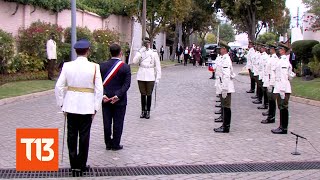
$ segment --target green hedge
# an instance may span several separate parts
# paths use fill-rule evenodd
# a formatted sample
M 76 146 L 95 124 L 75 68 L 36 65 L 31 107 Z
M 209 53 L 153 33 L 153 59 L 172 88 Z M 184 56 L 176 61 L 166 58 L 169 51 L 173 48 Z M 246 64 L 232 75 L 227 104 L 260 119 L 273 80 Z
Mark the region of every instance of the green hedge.
M 292 44 L 292 49 L 296 56 L 297 60 L 297 61 L 301 62 L 301 60 L 304 64 L 308 64 L 311 58 L 313 58 L 312 49 L 315 45 L 319 44 L 319 42 L 315 40 L 299 40 L 301 41 L 297 41 L 293 43 Z
M 125 0 L 77 0 L 77 8 L 83 10 L 84 10 L 95 13 L 103 17 L 107 17 L 111 14 L 123 15 L 127 15 L 125 12 Z M 59 12 L 65 9 L 71 9 L 71 5 L 70 0 L 5 0 L 3 1 L 11 2 L 15 2 L 20 4 L 29 5 L 42 8 L 48 10 L 55 12 Z
M 14 40 L 13 36 L 9 33 L 7 33 L 0 29 L 0 74 L 1 74 L 7 73 L 7 69 L 9 62 L 10 64 L 13 59 L 14 55 Z

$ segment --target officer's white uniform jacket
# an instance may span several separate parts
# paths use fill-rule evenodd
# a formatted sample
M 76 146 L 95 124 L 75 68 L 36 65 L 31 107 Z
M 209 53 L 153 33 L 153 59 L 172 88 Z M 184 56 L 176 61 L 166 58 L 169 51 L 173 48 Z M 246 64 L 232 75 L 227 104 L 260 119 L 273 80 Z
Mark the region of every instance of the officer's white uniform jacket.
M 259 65 L 259 80 L 262 80 L 263 81 L 265 75 L 264 75 L 267 62 L 269 58 L 269 55 L 265 52 L 264 51 L 261 55 Z
M 266 87 L 270 87 L 268 86 L 274 87 L 275 83 L 275 71 L 277 64 L 279 60 L 278 56 L 274 53 L 275 54 L 272 54 L 270 58 L 269 57 L 267 64 L 266 69 L 265 73 L 266 72 L 265 76 L 268 80 L 264 82 L 263 86 Z M 267 74 L 267 78 L 266 76 Z
M 235 73 L 233 72 L 233 68 L 231 59 L 229 55 L 227 54 L 226 54 L 222 56 L 221 67 L 222 67 L 222 71 L 220 79 L 221 86 L 222 92 L 228 91 L 226 92 L 228 93 L 234 93 L 235 91 L 234 84 L 232 79 L 235 77 Z
M 157 81 L 161 79 L 161 66 L 159 57 L 157 51 L 155 50 L 150 49 L 146 50 L 144 47 L 138 51 L 133 59 L 133 63 L 135 64 L 139 64 L 139 69 L 137 73 L 137 80 L 140 81 Z
M 222 56 L 220 55 L 218 55 L 215 61 L 214 70 L 215 68 L 215 75 L 216 81 L 215 79 L 216 94 L 221 94 L 222 89 L 221 88 L 220 79 L 222 72 L 222 65 L 221 67 L 222 63 L 221 65 L 222 61 Z
M 56 44 L 57 43 L 53 40 L 51 39 L 47 41 L 46 47 L 47 55 L 47 59 L 51 60 L 52 59 L 57 59 Z
M 70 113 L 79 114 L 93 114 L 100 109 L 103 97 L 103 88 L 99 65 L 88 61 L 87 57 L 78 57 L 76 60 L 69 62 L 64 63 L 60 76 L 56 84 L 55 89 L 55 94 L 58 106 L 61 107 L 62 105 L 62 111 Z M 73 91 L 68 90 L 68 87 L 83 88 L 89 88 L 94 89 L 94 93 Z
M 289 79 L 293 78 L 295 75 L 296 74 L 292 72 L 292 67 L 289 61 L 288 60 L 286 55 L 282 55 L 276 66 L 275 71 L 275 85 L 273 93 L 291 93 L 291 85 Z
M 259 74 L 259 68 L 261 53 L 258 51 L 256 51 L 254 57 L 254 59 L 252 63 L 253 67 L 252 65 L 253 68 L 254 76 L 258 76 Z
M 254 48 L 250 48 L 246 58 L 247 60 L 246 68 L 249 70 L 249 69 L 252 70 L 253 68 L 253 64 L 255 53 L 255 52 Z

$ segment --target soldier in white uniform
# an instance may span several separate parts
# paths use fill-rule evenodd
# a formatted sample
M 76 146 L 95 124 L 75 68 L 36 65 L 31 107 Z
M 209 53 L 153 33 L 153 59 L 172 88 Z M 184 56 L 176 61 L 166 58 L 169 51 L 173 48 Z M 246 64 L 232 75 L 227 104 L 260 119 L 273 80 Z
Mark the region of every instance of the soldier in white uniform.
M 250 97 L 257 100 L 253 101 L 254 104 L 262 104 L 262 95 L 261 97 L 262 90 L 262 86 L 259 80 L 259 69 L 261 58 L 260 47 L 258 44 L 256 47 L 256 50 L 254 58 L 253 67 L 254 77 L 256 84 L 257 88 L 256 92 L 256 96 Z
M 267 91 L 267 87 L 262 84 L 264 84 L 264 80 L 266 80 L 265 75 L 265 71 L 267 62 L 270 57 L 266 52 L 267 48 L 266 45 L 262 45 L 264 46 L 261 46 L 261 54 L 259 66 L 259 83 L 262 91 L 259 95 L 259 98 L 263 99 L 263 105 L 256 108 L 261 109 L 268 109 L 268 100 Z
M 215 75 L 216 79 L 215 78 L 216 95 L 220 98 L 220 102 L 222 101 L 221 94 L 221 88 L 220 79 L 222 71 L 222 57 L 219 51 L 217 58 L 216 58 L 214 67 L 215 71 Z M 215 117 L 215 122 L 223 122 L 223 112 L 222 105 L 220 104 L 218 105 L 216 105 L 216 107 L 220 107 L 220 110 L 215 112 L 215 114 L 221 114 L 220 117 L 216 118 Z M 216 49 L 220 51 L 220 47 L 216 47 L 218 48 Z
M 263 86 L 268 88 L 268 97 L 269 103 L 268 111 L 261 114 L 264 116 L 268 116 L 267 119 L 261 121 L 262 124 L 274 123 L 275 122 L 276 106 L 276 98 L 273 93 L 275 82 L 275 68 L 279 60 L 278 56 L 276 54 L 276 47 L 272 45 L 269 46 L 270 52 L 270 57 L 267 62 L 264 77 L 264 82 Z
M 230 57 L 228 54 L 227 48 L 225 45 L 221 44 L 221 53 L 222 57 L 221 64 L 222 70 L 221 75 L 219 78 L 221 89 L 221 95 L 220 95 L 222 100 L 221 103 L 223 111 L 223 122 L 222 126 L 218 128 L 214 128 L 214 131 L 218 133 L 228 133 L 230 129 L 231 117 L 231 93 L 235 92 L 233 80 L 232 80 L 235 76 L 234 72 L 233 71 L 232 62 Z
M 150 48 L 150 41 L 147 37 L 143 43 L 144 43 L 144 47 L 143 47 L 138 51 L 133 59 L 133 63 L 139 65 L 139 69 L 137 73 L 137 77 L 139 89 L 141 94 L 141 106 L 142 112 L 140 116 L 140 118 L 144 118 L 149 119 L 150 117 L 150 110 L 152 99 L 152 94 L 155 83 L 159 83 L 159 81 L 161 77 L 161 66 L 159 58 L 157 51 Z
M 56 48 L 57 48 L 55 40 L 55 37 L 53 33 L 50 35 L 50 39 L 48 40 L 46 44 L 46 48 L 48 64 L 48 79 L 50 80 L 54 80 L 54 71 L 55 63 L 57 59 L 57 52 Z
M 278 107 L 280 111 L 280 126 L 276 129 L 271 130 L 272 133 L 277 134 L 287 134 L 287 132 L 289 116 L 288 108 L 290 95 L 292 91 L 291 90 L 291 85 L 289 80 L 291 80 L 294 76 L 295 78 L 295 73 L 292 72 L 292 67 L 287 57 L 286 53 L 287 53 L 289 49 L 286 45 L 282 44 L 279 45 L 280 59 L 277 64 L 275 70 L 275 84 L 273 93 L 276 94 Z
M 103 97 L 103 88 L 99 65 L 88 61 L 87 57 L 89 53 L 90 43 L 86 40 L 79 40 L 74 46 L 75 49 L 78 56 L 76 60 L 70 62 L 64 63 L 60 76 L 55 87 L 55 94 L 58 106 L 62 107 L 62 111 L 67 115 L 67 140 L 69 152 L 69 158 L 73 176 L 81 176 L 83 171 L 88 171 L 87 161 L 89 148 L 90 132 L 92 121 L 96 112 L 100 109 Z M 79 137 L 79 147 L 78 144 L 78 135 Z
M 253 42 L 249 42 L 248 49 L 249 47 L 249 51 L 246 58 L 247 60 L 246 68 L 248 69 L 250 77 L 250 83 L 251 81 L 250 85 L 251 83 L 250 90 L 246 92 L 249 93 L 254 93 L 255 91 L 255 81 L 253 71 L 253 65 L 254 57 L 255 53 L 254 46 Z

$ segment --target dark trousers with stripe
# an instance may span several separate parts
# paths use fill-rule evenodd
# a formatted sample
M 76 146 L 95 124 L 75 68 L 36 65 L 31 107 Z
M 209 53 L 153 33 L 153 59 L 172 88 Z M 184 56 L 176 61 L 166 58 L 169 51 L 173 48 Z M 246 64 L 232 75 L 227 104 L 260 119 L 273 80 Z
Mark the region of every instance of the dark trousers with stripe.
M 71 168 L 72 169 L 82 169 L 86 167 L 87 160 L 88 158 L 89 144 L 90 136 L 90 132 L 92 121 L 92 115 L 90 114 L 85 115 L 68 113 L 67 116 L 67 141 L 69 152 L 69 157 Z M 79 148 L 78 145 L 78 136 L 79 138 Z M 79 152 L 76 150 L 79 149 Z

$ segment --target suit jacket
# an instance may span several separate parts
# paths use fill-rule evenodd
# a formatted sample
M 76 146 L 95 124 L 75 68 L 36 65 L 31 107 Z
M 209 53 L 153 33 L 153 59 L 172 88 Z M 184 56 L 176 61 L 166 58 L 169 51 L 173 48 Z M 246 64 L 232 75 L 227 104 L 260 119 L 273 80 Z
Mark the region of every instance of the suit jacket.
M 110 98 L 116 96 L 119 98 L 119 101 L 114 104 L 114 105 L 118 106 L 122 106 L 127 105 L 127 92 L 130 87 L 131 81 L 131 73 L 130 66 L 126 64 L 123 64 L 123 65 L 108 84 L 104 88 L 104 92 L 103 94 Z M 102 62 L 100 65 L 100 70 L 102 78 L 102 82 L 105 75 L 114 64 L 114 63 L 118 61 L 118 59 L 116 58 L 111 58 L 110 60 Z M 103 105 L 106 104 L 110 104 L 108 103 L 103 103 Z
M 55 87 L 55 93 L 58 106 L 61 107 L 62 105 L 62 111 L 70 113 L 79 114 L 92 114 L 100 109 L 103 96 L 103 89 L 100 71 L 99 65 L 88 61 L 86 57 L 79 56 L 76 60 L 69 62 L 64 63 L 61 73 Z M 69 87 L 82 88 L 87 88 L 94 89 L 94 93 L 82 92 L 74 91 L 66 89 Z

